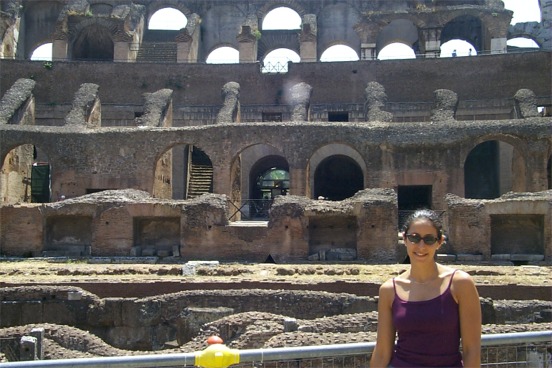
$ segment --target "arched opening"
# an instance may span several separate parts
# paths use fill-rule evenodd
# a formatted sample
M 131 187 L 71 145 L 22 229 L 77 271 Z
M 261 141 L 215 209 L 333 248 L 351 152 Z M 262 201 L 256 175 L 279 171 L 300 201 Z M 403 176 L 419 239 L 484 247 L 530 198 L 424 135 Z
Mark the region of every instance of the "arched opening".
M 537 51 L 540 47 L 533 39 L 524 37 L 518 37 L 507 40 L 507 51 L 510 52 Z
M 338 201 L 348 198 L 364 188 L 364 182 L 362 170 L 356 161 L 349 157 L 344 155 L 333 155 L 323 160 L 316 168 L 314 176 L 314 198 L 324 198 L 329 200 Z
M 523 168 L 524 166 L 520 156 L 516 154 L 513 146 L 507 143 L 494 140 L 481 143 L 471 150 L 465 161 L 464 170 L 464 177 L 465 197 L 476 199 L 494 199 L 507 192 L 512 190 L 515 185 L 512 173 L 515 167 L 517 181 L 522 183 L 525 173 Z
M 6 204 L 27 203 L 47 203 L 51 201 L 51 167 L 47 155 L 37 147 L 31 144 L 25 144 L 14 148 L 5 157 L 0 173 L 0 186 L 2 203 Z
M 162 154 L 156 163 L 152 195 L 157 198 L 174 199 L 189 199 L 197 197 L 205 193 L 213 193 L 213 168 L 211 160 L 206 153 L 197 147 L 186 144 L 182 144 L 173 147 Z
M 446 42 L 440 46 L 440 57 L 456 57 L 473 56 L 477 55 L 477 51 L 475 49 L 473 45 L 466 41 L 462 40 L 455 39 Z
M 416 57 L 414 50 L 409 46 L 405 44 L 401 43 L 393 43 L 386 46 L 378 52 L 377 60 L 384 60 L 405 59 L 415 59 Z
M 293 62 L 297 63 L 301 60 L 299 55 L 295 51 L 288 49 L 283 48 L 279 48 L 272 51 L 267 54 L 263 60 L 262 73 L 287 73 L 288 69 L 288 62 Z
M 350 47 L 346 45 L 335 45 L 328 48 L 323 52 L 321 56 L 320 61 L 325 62 L 353 61 L 358 61 L 359 57 L 356 51 Z
M 249 175 L 250 191 L 250 197 L 249 212 L 250 218 L 259 219 L 268 219 L 268 211 L 275 197 L 279 195 L 287 195 L 290 187 L 289 166 L 284 157 L 273 155 L 258 160 L 252 167 Z
M 300 29 L 302 21 L 301 18 L 297 12 L 287 7 L 279 7 L 274 9 L 267 13 L 263 20 L 262 25 L 262 30 L 291 30 Z
M 179 30 L 186 27 L 187 23 L 187 17 L 183 13 L 176 9 L 172 8 L 164 8 L 155 12 L 151 17 L 148 24 L 148 30 Z
M 188 155 L 187 178 L 187 182 L 186 199 L 194 198 L 206 193 L 213 193 L 213 165 L 211 160 L 205 152 L 196 146 L 190 146 Z
M 482 44 L 483 26 L 481 20 L 475 17 L 468 15 L 463 15 L 455 18 L 446 24 L 441 33 L 440 43 L 443 45 L 449 41 L 453 40 L 458 41 L 465 41 L 470 44 L 469 48 L 473 48 L 473 53 L 482 51 Z
M 33 52 L 31 56 L 31 60 L 40 61 L 52 61 L 52 43 L 46 43 L 36 48 Z
M 208 56 L 205 63 L 212 64 L 232 64 L 239 63 L 239 51 L 231 47 L 223 46 L 225 47 L 220 47 L 212 51 Z
M 392 21 L 386 26 L 381 31 L 378 35 L 376 41 L 379 60 L 394 59 L 408 59 L 415 58 L 417 53 L 419 52 L 418 45 L 418 32 L 417 28 L 412 21 L 405 19 L 397 19 Z
M 72 52 L 74 60 L 90 60 L 113 61 L 114 57 L 114 45 L 109 32 L 106 28 L 96 24 L 84 28 L 75 40 L 73 44 Z

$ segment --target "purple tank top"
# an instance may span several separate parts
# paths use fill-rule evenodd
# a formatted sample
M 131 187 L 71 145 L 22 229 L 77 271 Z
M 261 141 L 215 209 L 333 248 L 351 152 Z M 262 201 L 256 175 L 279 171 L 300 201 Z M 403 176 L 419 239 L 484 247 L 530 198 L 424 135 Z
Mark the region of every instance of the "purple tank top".
M 459 308 L 452 295 L 450 288 L 452 283 L 453 273 L 445 292 L 437 297 L 426 301 L 404 301 L 398 297 L 394 280 L 395 295 L 392 307 L 393 322 L 396 329 L 398 338 L 390 365 L 394 367 L 463 367 L 462 359 L 459 349 L 460 341 Z

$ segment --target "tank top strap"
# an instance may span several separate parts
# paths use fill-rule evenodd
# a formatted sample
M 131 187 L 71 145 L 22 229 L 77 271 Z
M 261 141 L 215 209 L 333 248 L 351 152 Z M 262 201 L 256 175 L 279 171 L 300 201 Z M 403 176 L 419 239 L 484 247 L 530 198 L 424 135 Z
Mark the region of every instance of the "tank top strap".
M 447 290 L 450 290 L 454 276 L 457 270 L 455 268 L 454 270 L 449 281 L 449 283 L 447 287 Z
M 393 283 L 393 287 L 395 295 L 396 296 L 397 296 L 396 285 L 395 278 L 392 278 Z

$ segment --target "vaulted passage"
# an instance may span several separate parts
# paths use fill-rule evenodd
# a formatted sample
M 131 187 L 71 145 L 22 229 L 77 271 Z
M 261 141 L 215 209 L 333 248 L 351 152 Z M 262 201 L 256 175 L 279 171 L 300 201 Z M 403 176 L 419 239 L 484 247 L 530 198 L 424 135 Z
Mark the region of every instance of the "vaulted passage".
M 315 172 L 314 198 L 323 197 L 327 199 L 337 201 L 349 198 L 364 187 L 363 174 L 361 169 L 353 159 L 343 155 L 336 155 L 327 158 L 320 163 Z
M 98 25 L 91 25 L 83 30 L 79 36 L 78 36 L 73 45 L 73 60 L 96 60 L 113 61 L 114 57 L 114 45 L 109 32 L 106 28 Z
M 492 199 L 499 196 L 498 155 L 498 141 L 488 141 L 479 145 L 473 149 L 466 160 L 464 169 L 465 181 L 465 197 L 477 199 Z

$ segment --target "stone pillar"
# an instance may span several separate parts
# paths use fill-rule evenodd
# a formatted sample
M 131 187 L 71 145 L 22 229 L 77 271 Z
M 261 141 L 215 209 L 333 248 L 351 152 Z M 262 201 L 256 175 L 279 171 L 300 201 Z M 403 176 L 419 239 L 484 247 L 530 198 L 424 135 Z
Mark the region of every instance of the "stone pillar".
M 66 39 L 57 39 L 53 41 L 52 52 L 52 60 L 55 61 L 63 61 L 68 59 L 68 43 Z
M 32 92 L 36 84 L 34 80 L 22 78 L 19 78 L 12 86 L 2 97 L 0 100 L 0 124 L 34 125 L 35 121 L 35 100 Z
M 312 93 L 312 88 L 308 83 L 301 82 L 291 87 L 290 92 L 290 98 L 292 106 L 292 121 L 309 121 L 310 100 Z
M 114 42 L 114 53 L 113 60 L 115 62 L 128 62 L 130 58 L 130 47 L 129 42 L 121 41 L 118 41 Z
M 491 54 L 502 54 L 507 52 L 507 38 L 499 37 L 501 38 L 492 38 L 491 41 Z
M 458 102 L 458 98 L 456 93 L 452 91 L 444 89 L 440 89 L 435 91 L 434 92 L 434 103 L 433 107 L 431 111 L 431 121 L 435 122 L 442 121 L 440 122 L 455 120 L 455 116 L 457 108 Z
M 366 110 L 365 112 L 367 121 L 372 121 L 391 122 L 393 119 L 393 115 L 390 113 L 381 109 L 384 107 L 387 100 L 387 96 L 384 87 L 380 84 L 376 82 L 369 82 L 365 90 L 365 106 Z
M 37 341 L 36 337 L 28 336 L 23 336 L 20 341 L 20 361 L 32 361 L 37 360 Z
M 376 60 L 377 58 L 377 53 L 376 44 L 374 43 L 361 43 L 361 52 L 360 59 L 363 60 Z
M 548 30 L 548 32 L 545 32 L 544 42 L 543 43 L 542 48 L 546 50 L 552 50 L 552 35 L 550 31 L 552 28 L 552 0 L 539 0 L 539 2 L 541 13 L 541 28 L 544 30 Z
M 44 359 L 43 344 L 45 329 L 43 328 L 33 328 L 30 333 L 32 337 L 36 338 L 37 342 L 36 347 L 37 347 L 36 352 L 37 359 L 42 360 Z
M 199 39 L 201 34 L 199 25 L 200 23 L 200 16 L 194 13 L 188 17 L 188 22 L 185 28 L 177 35 L 175 39 L 177 43 L 177 63 L 197 63 L 198 57 Z
M 526 118 L 539 116 L 537 105 L 537 99 L 535 94 L 532 90 L 526 89 L 519 89 L 514 96 L 515 106 L 515 118 Z
M 301 62 L 317 62 L 317 19 L 315 14 L 307 14 L 303 16 L 300 37 L 299 35 L 300 43 L 300 54 Z
M 83 83 L 75 94 L 71 110 L 65 118 L 65 125 L 79 126 L 84 128 L 93 129 L 101 127 L 101 105 L 99 97 L 99 86 L 91 83 Z
M 441 43 L 440 41 L 442 28 L 438 28 L 434 27 L 435 28 L 427 28 L 419 30 L 419 37 L 423 42 L 424 53 L 426 58 L 436 58 L 440 56 L 440 49 Z
M 240 34 L 237 37 L 239 44 L 239 59 L 240 63 L 252 63 L 257 61 L 257 49 L 258 37 L 260 36 L 260 32 L 258 30 L 254 30 L 248 25 L 242 25 Z
M 538 192 L 548 190 L 547 164 L 549 157 L 547 153 L 547 142 L 544 140 L 532 141 L 526 145 L 527 149 L 526 156 L 522 158 L 521 153 L 514 151 L 514 161 L 513 172 L 516 173 L 525 170 L 525 187 L 521 188 L 521 184 L 513 182 L 512 191 L 521 192 Z M 517 173 L 513 175 L 514 182 L 515 181 Z M 531 168 L 536 168 L 533 170 L 528 170 L 529 166 Z
M 290 167 L 290 185 L 289 194 L 294 195 L 310 197 L 311 195 L 310 190 L 311 189 L 307 190 L 306 185 L 306 173 L 305 169 L 301 168 Z
M 240 87 L 239 83 L 235 82 L 227 82 L 223 87 L 221 92 L 223 99 L 223 105 L 217 116 L 216 121 L 217 124 L 224 123 L 240 122 L 239 109 L 239 103 Z

